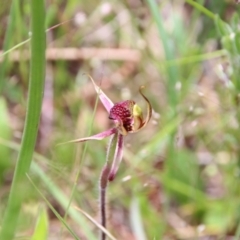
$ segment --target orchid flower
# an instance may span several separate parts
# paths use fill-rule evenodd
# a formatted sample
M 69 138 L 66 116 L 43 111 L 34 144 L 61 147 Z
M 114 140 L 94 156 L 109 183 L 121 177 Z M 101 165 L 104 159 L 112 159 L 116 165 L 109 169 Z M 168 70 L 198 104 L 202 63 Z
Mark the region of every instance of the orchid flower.
M 144 86 L 141 86 L 139 90 L 140 93 L 146 102 L 147 104 L 147 116 L 143 121 L 142 111 L 140 107 L 132 100 L 128 100 L 124 101 L 114 104 L 106 95 L 96 84 L 93 79 L 89 76 L 99 97 L 99 98 L 107 111 L 109 115 L 109 119 L 114 120 L 115 127 L 109 129 L 105 131 L 92 136 L 78 139 L 67 142 L 72 143 L 82 142 L 90 140 L 101 140 L 111 135 L 115 135 L 113 136 L 112 141 L 116 140 L 116 146 L 114 155 L 111 166 L 108 172 L 108 180 L 110 181 L 114 180 L 116 174 L 120 164 L 122 160 L 123 154 L 124 137 L 128 134 L 137 132 L 143 128 L 147 125 L 151 117 L 152 113 L 152 109 L 151 105 L 149 101 L 142 92 Z M 115 144 L 110 143 L 109 148 Z
M 128 100 L 124 101 L 114 104 L 99 87 L 95 83 L 93 79 L 89 76 L 99 97 L 100 100 L 109 114 L 109 119 L 114 122 L 115 127 L 109 129 L 105 131 L 92 136 L 78 139 L 66 142 L 67 143 L 74 143 L 87 141 L 92 140 L 101 140 L 112 135 L 108 147 L 107 152 L 106 163 L 102 170 L 100 178 L 100 201 L 101 223 L 104 228 L 106 228 L 106 193 L 108 182 L 114 180 L 115 177 L 123 157 L 123 153 L 124 137 L 128 134 L 137 132 L 146 126 L 150 120 L 152 113 L 152 109 L 151 105 L 149 101 L 142 92 L 144 86 L 140 87 L 139 91 L 141 95 L 147 103 L 147 115 L 144 120 L 141 108 L 132 100 Z M 101 240 L 106 240 L 106 235 L 103 230 L 101 233 Z

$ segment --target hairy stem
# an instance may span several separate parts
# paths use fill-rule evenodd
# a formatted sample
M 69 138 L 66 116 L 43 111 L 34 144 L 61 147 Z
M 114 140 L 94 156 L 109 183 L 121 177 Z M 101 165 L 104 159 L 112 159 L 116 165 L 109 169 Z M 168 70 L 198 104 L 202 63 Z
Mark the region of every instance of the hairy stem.
M 111 170 L 112 160 L 113 159 L 116 146 L 118 138 L 118 134 L 116 132 L 111 138 L 109 142 L 109 144 L 107 150 L 106 162 L 102 170 L 100 178 L 99 187 L 99 192 L 100 212 L 101 224 L 105 229 L 107 224 L 106 209 L 106 198 L 107 188 L 108 184 L 109 174 Z M 106 235 L 105 233 L 101 231 L 100 238 L 102 240 L 106 240 Z
M 105 229 L 106 227 L 106 194 L 108 183 L 108 178 L 110 170 L 110 166 L 107 165 L 109 164 L 106 164 L 103 169 L 101 174 L 100 181 L 100 208 L 101 220 L 101 224 Z M 100 238 L 101 240 L 105 240 L 106 238 L 106 234 L 103 232 L 101 232 L 101 236 Z

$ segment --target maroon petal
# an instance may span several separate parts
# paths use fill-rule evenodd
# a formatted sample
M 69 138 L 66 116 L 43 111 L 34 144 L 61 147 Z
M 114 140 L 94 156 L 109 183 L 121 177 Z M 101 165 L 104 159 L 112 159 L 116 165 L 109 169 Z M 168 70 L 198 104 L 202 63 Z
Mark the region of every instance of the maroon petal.
M 122 160 L 123 154 L 123 135 L 119 133 L 118 134 L 118 139 L 116 148 L 113 161 L 111 169 L 109 175 L 108 179 L 109 181 L 113 181 L 115 177 L 118 170 L 120 164 Z
M 90 140 L 101 140 L 111 135 L 116 133 L 117 131 L 117 129 L 116 128 L 112 128 L 112 129 L 107 130 L 103 132 L 97 134 L 89 137 L 72 140 L 64 143 L 57 144 L 60 145 L 68 143 L 73 143 L 82 142 Z
M 127 100 L 119 103 L 117 103 L 111 108 L 109 116 L 110 119 L 114 120 L 119 130 L 122 135 L 127 135 L 128 133 L 128 132 L 132 131 L 133 117 L 132 118 L 133 108 L 135 102 L 131 100 Z

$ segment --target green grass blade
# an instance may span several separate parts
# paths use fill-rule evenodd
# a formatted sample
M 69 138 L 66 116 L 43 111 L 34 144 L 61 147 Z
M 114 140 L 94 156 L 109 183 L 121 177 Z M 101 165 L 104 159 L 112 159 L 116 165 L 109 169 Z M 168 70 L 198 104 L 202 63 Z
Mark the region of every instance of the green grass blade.
M 9 125 L 9 118 L 8 114 L 7 103 L 4 98 L 0 97 L 0 111 L 1 115 L 0 122 L 0 127 L 1 131 L 0 133 L 0 137 L 6 139 L 10 139 L 12 135 L 12 131 Z M 9 169 L 11 165 L 11 161 L 6 161 L 11 155 L 11 151 L 5 146 L 0 146 L 0 185 L 1 187 L 4 181 L 4 172 Z
M 83 168 L 81 168 L 83 161 L 84 161 L 88 146 L 88 142 L 87 141 L 84 145 L 83 153 L 82 154 L 79 168 L 75 177 L 75 183 L 78 182 L 80 176 L 81 170 Z M 98 105 L 99 97 L 97 96 L 93 112 L 92 118 L 90 123 L 90 127 L 88 135 L 89 136 L 91 135 L 94 121 L 97 107 Z M 74 194 L 75 194 L 77 185 L 75 184 L 74 184 L 71 190 L 71 194 L 69 200 L 68 206 L 65 213 L 64 218 L 65 221 L 67 216 L 69 208 L 73 200 Z
M 240 236 L 240 224 L 238 224 L 237 227 L 236 233 L 233 239 L 234 240 L 238 240 Z
M 18 3 L 18 1 L 12 1 L 10 12 L 10 14 L 7 31 L 4 40 L 3 47 L 3 51 L 7 51 L 5 50 L 8 49 L 10 44 L 10 39 L 12 38 L 14 29 L 15 15 L 15 8 Z M 5 69 L 7 64 L 8 58 L 7 56 L 3 58 L 0 70 L 0 91 L 2 94 L 4 87 L 4 81 L 3 81 L 5 74 Z
M 167 32 L 163 24 L 163 21 L 161 15 L 159 11 L 159 7 L 156 1 L 154 0 L 147 0 L 148 3 L 152 14 L 157 26 L 161 41 L 162 41 L 163 46 L 165 53 L 165 57 L 167 61 L 170 61 L 174 59 L 174 50 L 171 45 L 170 37 Z M 168 79 L 167 83 L 169 99 L 172 107 L 175 108 L 175 107 L 177 103 L 177 96 L 175 86 L 178 80 L 178 70 L 176 66 L 170 65 L 169 66 L 165 66 L 167 67 Z
M 46 187 L 48 191 L 59 203 L 66 212 L 67 207 L 68 209 L 68 215 L 83 229 L 83 233 L 85 233 L 89 240 L 96 240 L 96 238 L 89 223 L 82 217 L 83 216 L 71 206 L 69 206 L 69 196 L 66 195 L 52 180 L 41 168 L 36 162 L 32 162 L 31 167 L 31 171 L 38 176 L 41 180 L 41 181 Z M 49 207 L 57 217 L 69 231 L 74 237 L 74 233 L 68 225 L 65 219 L 61 217 L 58 213 L 52 206 L 46 198 L 38 188 L 27 174 L 27 177 L 34 187 L 39 193 L 45 201 Z M 21 150 L 19 144 L 0 138 L 0 145 L 6 146 L 7 147 L 13 150 L 17 151 Z M 34 153 L 34 159 L 39 162 L 49 163 L 51 160 L 37 153 Z
M 69 206 L 69 197 L 64 194 L 48 176 L 42 170 L 34 161 L 31 166 L 33 172 L 39 176 L 49 191 L 52 195 L 60 204 L 64 209 L 68 209 L 68 215 L 78 223 L 84 231 L 84 232 L 88 237 L 89 240 L 95 240 L 96 238 L 93 233 L 92 230 L 89 225 L 85 220 L 73 207 Z M 66 227 L 66 221 L 65 219 L 61 219 L 61 220 L 64 224 Z M 47 202 L 46 198 L 44 198 L 46 202 Z
M 32 185 L 45 201 L 48 206 L 52 211 L 55 215 L 63 224 L 69 231 L 76 240 L 80 239 L 78 237 L 69 226 L 66 222 L 61 216 L 55 209 L 43 194 L 37 187 L 32 180 L 28 174 L 27 177 Z M 37 231 L 44 231 L 44 227 L 46 228 L 46 223 L 45 226 L 42 226 L 40 227 L 42 228 Z M 36 169 L 38 169 L 38 166 L 34 163 L 33 164 L 33 168 L 37 167 Z M 36 229 L 35 230 L 35 234 L 34 232 L 33 238 L 32 240 L 35 239 L 37 240 L 37 238 L 34 238 L 35 237 Z M 42 238 L 38 238 L 39 239 L 43 240 L 47 238 L 40 237 Z M 36 234 L 36 237 L 39 237 L 40 236 Z M 43 218 L 45 218 L 48 216 L 46 215 L 47 216 Z M 45 221 L 45 220 L 46 219 L 42 220 Z M 43 222 L 42 224 L 44 224 Z
M 195 9 L 197 9 L 201 12 L 205 14 L 207 16 L 213 20 L 215 19 L 215 14 L 213 13 L 209 10 L 200 4 L 195 1 L 191 0 L 185 0 L 188 4 L 192 5 Z
M 48 229 L 49 225 L 48 220 L 48 216 L 47 211 L 45 207 L 41 207 L 39 213 L 39 214 L 35 228 L 34 233 L 31 240 L 39 240 L 39 239 L 43 240 L 47 240 L 48 238 Z
M 133 197 L 131 202 L 130 209 L 130 219 L 132 227 L 133 232 L 136 237 L 136 239 L 141 240 L 145 240 L 147 239 L 146 234 L 144 229 L 143 220 L 141 215 L 141 211 L 139 201 L 139 199 L 135 197 Z
M 32 39 L 30 38 L 27 39 L 23 41 L 11 48 L 5 51 L 1 54 L 0 53 L 0 58 L 2 58 L 7 55 L 14 50 L 22 46 L 27 43 Z
M 170 65 L 177 65 L 181 66 L 187 64 L 196 63 L 204 61 L 213 59 L 227 56 L 228 52 L 224 49 L 222 49 L 220 50 L 215 51 L 208 53 L 200 54 L 187 57 L 180 58 L 169 61 L 162 61 L 161 64 Z
M 29 170 L 34 149 L 38 130 L 38 126 L 40 117 L 42 100 L 42 94 L 44 90 L 45 66 L 45 50 L 46 46 L 45 37 L 45 16 L 44 1 L 40 0 L 31 1 L 32 32 L 31 49 L 30 75 L 27 111 L 22 142 L 11 188 L 8 202 L 2 225 L 2 229 L 0 235 L 0 239 L 8 240 L 13 239 L 23 198 L 27 195 L 28 189 L 25 188 L 26 184 L 26 174 Z

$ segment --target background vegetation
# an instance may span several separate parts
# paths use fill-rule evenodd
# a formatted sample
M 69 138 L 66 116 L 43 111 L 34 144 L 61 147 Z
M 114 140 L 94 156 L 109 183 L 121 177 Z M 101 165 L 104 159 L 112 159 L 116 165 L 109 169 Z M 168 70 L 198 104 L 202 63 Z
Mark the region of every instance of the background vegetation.
M 83 73 L 89 73 L 114 102 L 132 98 L 145 110 L 144 102 L 138 92 L 139 85 L 146 85 L 145 91 L 154 109 L 152 120 L 144 130 L 126 138 L 123 162 L 115 180 L 109 185 L 108 200 L 108 230 L 117 239 L 239 239 L 240 231 L 240 160 L 239 135 L 240 114 L 239 110 L 240 96 L 240 45 L 239 6 L 233 1 L 210 1 L 196 0 L 160 1 L 150 0 L 102 1 L 46 0 L 46 21 L 47 37 L 45 89 L 35 154 L 23 188 L 29 193 L 24 196 L 16 232 L 16 239 L 98 239 L 98 226 L 84 216 L 88 214 L 94 219 L 98 219 L 98 187 L 99 175 L 105 160 L 107 140 L 56 147 L 58 143 L 85 136 L 105 130 L 113 125 L 100 102 L 94 112 L 97 97 L 91 82 Z M 1 26 L 0 33 L 1 59 L 0 80 L 0 177 L 0 217 L 4 214 L 7 204 L 25 121 L 28 91 L 29 67 L 30 32 L 31 10 L 29 1 L 14 2 L 4 1 L 0 13 Z

